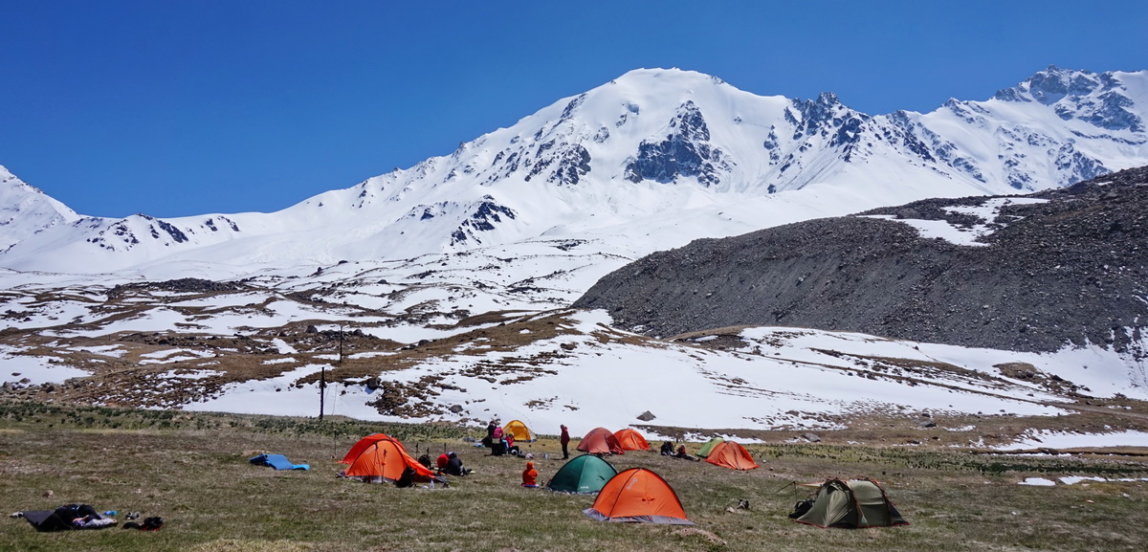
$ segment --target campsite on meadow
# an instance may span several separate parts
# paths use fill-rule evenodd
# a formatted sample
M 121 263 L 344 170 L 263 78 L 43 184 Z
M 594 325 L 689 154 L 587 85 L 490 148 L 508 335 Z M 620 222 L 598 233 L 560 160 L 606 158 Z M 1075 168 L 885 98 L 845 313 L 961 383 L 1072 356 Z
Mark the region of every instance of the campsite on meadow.
M 1148 498 L 1148 467 L 1137 457 L 1092 454 L 1074 455 L 1002 456 L 936 448 L 843 445 L 781 439 L 741 445 L 757 469 L 734 469 L 660 454 L 656 447 L 600 456 L 571 451 L 571 460 L 562 460 L 557 435 L 521 421 L 536 440 L 519 443 L 523 456 L 495 455 L 481 444 L 483 429 L 433 424 L 414 425 L 224 414 L 129 410 L 0 402 L 0 504 L 12 511 L 48 510 L 67 503 L 91 504 L 98 511 L 136 512 L 166 522 L 156 531 L 99 530 L 39 533 L 21 519 L 6 519 L 0 534 L 0 550 L 230 551 L 508 550 L 707 550 L 816 549 L 848 545 L 851 550 L 983 550 L 1019 545 L 1041 550 L 1136 550 L 1148 537 L 1144 524 L 1126 524 L 1128 511 L 1141 511 Z M 473 474 L 443 477 L 448 486 L 418 480 L 406 489 L 392 484 L 402 470 L 338 477 L 357 468 L 417 465 L 416 458 L 456 452 Z M 270 469 L 248 461 L 261 454 L 282 454 L 291 460 L 282 467 L 309 465 L 310 469 Z M 527 456 L 536 465 L 543 488 L 527 490 L 518 483 Z M 822 529 L 843 517 L 872 525 L 910 523 L 899 527 L 860 529 Z M 822 494 L 831 495 L 796 521 L 789 518 L 797 502 Z M 865 477 L 881 484 L 843 502 L 841 494 Z M 644 490 L 635 498 L 609 487 L 622 475 Z M 851 512 L 845 506 L 878 502 L 885 492 L 894 508 Z M 700 440 L 680 442 L 695 456 L 706 442 Z M 610 523 L 610 516 L 668 523 Z M 660 438 L 639 429 L 638 433 L 658 444 Z M 1040 477 L 1049 485 L 1028 485 Z

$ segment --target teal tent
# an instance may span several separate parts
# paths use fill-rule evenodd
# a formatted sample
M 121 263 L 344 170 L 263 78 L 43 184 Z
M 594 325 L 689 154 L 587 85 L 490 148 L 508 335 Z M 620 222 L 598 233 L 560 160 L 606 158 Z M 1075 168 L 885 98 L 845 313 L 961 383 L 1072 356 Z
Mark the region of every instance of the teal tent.
M 612 478 L 616 475 L 617 471 L 610 463 L 593 454 L 584 454 L 570 460 L 558 470 L 547 484 L 547 488 L 553 491 L 582 494 L 588 494 L 597 493 Z

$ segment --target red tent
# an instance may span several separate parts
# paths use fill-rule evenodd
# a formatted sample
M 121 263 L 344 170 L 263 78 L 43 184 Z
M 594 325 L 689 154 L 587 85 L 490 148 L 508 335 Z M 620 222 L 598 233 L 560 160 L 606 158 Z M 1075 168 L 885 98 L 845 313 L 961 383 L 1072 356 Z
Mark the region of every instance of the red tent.
M 593 454 L 623 454 L 624 450 L 616 437 L 608 430 L 601 427 L 593 429 L 584 436 L 577 447 L 577 450 Z

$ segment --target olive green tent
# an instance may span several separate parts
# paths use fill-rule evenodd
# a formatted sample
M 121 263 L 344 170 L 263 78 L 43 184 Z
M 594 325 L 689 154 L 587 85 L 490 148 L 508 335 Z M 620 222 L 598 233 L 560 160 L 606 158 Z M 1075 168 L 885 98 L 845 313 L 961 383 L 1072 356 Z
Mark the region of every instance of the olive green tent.
M 720 437 L 715 437 L 702 445 L 701 449 L 698 451 L 697 456 L 701 458 L 706 458 L 713 449 L 716 446 L 724 441 L 724 439 Z
M 617 471 L 610 463 L 593 454 L 584 454 L 571 459 L 558 470 L 547 484 L 547 488 L 554 491 L 581 494 L 590 494 L 599 492 L 606 483 L 616 475 Z
M 874 481 L 867 479 L 847 480 L 832 479 L 821 484 L 811 508 L 794 521 L 820 527 L 860 528 L 873 527 L 884 527 L 908 524 L 889 500 L 883 488 Z

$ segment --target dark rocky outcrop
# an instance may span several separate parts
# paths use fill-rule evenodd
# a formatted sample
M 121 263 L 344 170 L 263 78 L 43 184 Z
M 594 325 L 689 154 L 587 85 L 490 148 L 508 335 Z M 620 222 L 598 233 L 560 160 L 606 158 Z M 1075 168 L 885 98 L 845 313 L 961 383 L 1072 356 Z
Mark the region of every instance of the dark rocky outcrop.
M 987 198 L 930 200 L 865 213 L 915 219 L 945 219 L 956 225 L 986 223 L 996 230 L 982 238 L 984 248 L 919 237 L 916 229 L 896 221 L 856 216 L 802 222 L 720 240 L 698 240 L 682 248 L 647 256 L 604 277 L 574 304 L 579 308 L 606 308 L 619 326 L 663 336 L 733 325 L 790 326 L 861 332 L 910 340 L 1031 351 L 1052 351 L 1069 344 L 1095 343 L 1142 355 L 1136 348 L 1148 319 L 1148 167 L 1118 172 L 1081 184 L 1028 196 L 1050 200 L 1044 203 L 1008 206 L 992 221 L 982 221 L 973 215 L 952 213 L 947 206 L 982 204 Z

